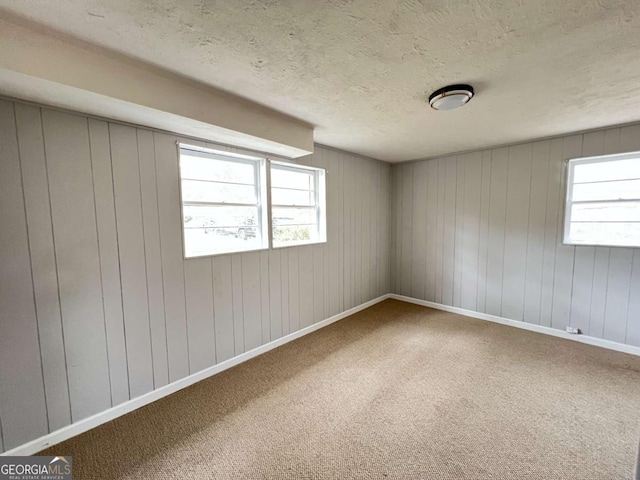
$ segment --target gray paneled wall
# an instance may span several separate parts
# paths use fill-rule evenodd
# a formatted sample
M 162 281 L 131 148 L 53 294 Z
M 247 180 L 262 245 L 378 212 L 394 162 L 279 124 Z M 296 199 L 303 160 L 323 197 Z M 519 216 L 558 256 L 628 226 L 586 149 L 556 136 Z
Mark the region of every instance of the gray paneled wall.
M 564 330 L 569 325 L 579 328 L 586 335 L 640 347 L 640 249 L 566 246 L 561 244 L 563 219 L 566 158 L 640 150 L 640 126 L 628 126 L 507 147 L 392 166 L 392 214 L 391 289 L 396 293 L 447 305 Z
M 321 147 L 299 162 L 327 168 L 328 236 L 327 244 L 183 260 L 176 136 L 0 99 L 0 451 L 7 450 L 358 305 L 389 292 L 390 211 L 389 165 Z

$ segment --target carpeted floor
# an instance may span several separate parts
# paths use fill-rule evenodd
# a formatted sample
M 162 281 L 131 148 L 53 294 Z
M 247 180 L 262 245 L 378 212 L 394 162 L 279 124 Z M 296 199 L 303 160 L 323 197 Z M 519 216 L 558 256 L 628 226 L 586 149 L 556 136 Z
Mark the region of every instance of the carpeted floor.
M 147 479 L 470 479 L 631 479 L 640 432 L 640 358 L 392 300 L 386 301 L 59 445 L 44 454 L 73 455 L 75 478 L 84 480 Z

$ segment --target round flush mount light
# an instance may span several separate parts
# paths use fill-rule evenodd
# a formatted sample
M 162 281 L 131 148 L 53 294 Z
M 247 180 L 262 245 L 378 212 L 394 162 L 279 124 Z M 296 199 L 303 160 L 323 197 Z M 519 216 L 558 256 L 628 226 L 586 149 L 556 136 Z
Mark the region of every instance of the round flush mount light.
M 441 88 L 432 93 L 429 98 L 430 107 L 436 110 L 451 110 L 465 105 L 474 95 L 474 90 L 472 86 L 464 84 L 459 84 L 455 85 L 452 85 Z

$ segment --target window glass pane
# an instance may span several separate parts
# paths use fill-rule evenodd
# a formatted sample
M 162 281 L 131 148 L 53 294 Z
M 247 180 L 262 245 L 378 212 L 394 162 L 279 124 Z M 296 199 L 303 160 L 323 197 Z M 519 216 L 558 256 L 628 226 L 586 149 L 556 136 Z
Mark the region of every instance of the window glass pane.
M 255 184 L 255 169 L 253 164 L 222 160 L 214 157 L 210 157 L 191 154 L 188 150 L 181 150 L 180 162 L 181 176 L 184 179 L 193 179 L 223 182 L 239 183 L 251 185 Z
M 184 228 L 185 252 L 187 256 L 193 256 L 236 251 L 258 249 L 262 247 L 262 237 L 258 222 L 258 207 L 197 206 L 184 205 Z
M 579 244 L 603 245 L 622 246 L 638 246 L 640 243 L 640 223 L 586 223 L 572 222 L 570 228 L 570 241 Z
M 273 231 L 273 241 L 275 246 L 280 246 L 290 244 L 313 242 L 318 241 L 318 237 L 317 230 L 315 225 L 310 226 L 308 225 L 300 225 L 296 226 L 274 226 Z
M 272 188 L 272 204 L 279 205 L 309 206 L 314 206 L 314 192 L 279 188 Z
M 266 192 L 262 190 L 265 162 L 258 159 L 242 159 L 233 157 L 222 152 L 210 151 L 194 151 L 184 147 L 180 147 L 180 160 L 181 188 L 185 257 L 190 257 L 262 249 L 268 247 L 268 237 L 265 230 L 264 213 L 260 208 L 266 204 Z
M 593 163 L 578 163 L 574 165 L 573 182 L 577 183 L 614 180 L 629 179 L 636 179 L 640 178 L 640 158 L 630 159 L 614 161 L 604 161 Z
M 222 183 L 208 181 L 188 180 L 182 180 L 182 198 L 183 202 L 197 201 L 202 202 L 225 203 L 238 203 L 257 204 L 254 186 Z
M 598 203 L 576 204 L 572 206 L 571 222 L 611 222 L 622 221 L 627 222 L 640 221 L 640 201 L 636 202 L 606 202 Z
M 317 220 L 315 207 L 303 208 L 290 208 L 272 207 L 272 220 L 274 226 L 287 225 L 305 225 L 316 224 Z
M 271 169 L 271 183 L 272 187 L 280 187 L 304 190 L 314 190 L 314 171 L 304 170 L 298 170 L 296 171 L 288 169 L 279 168 L 278 166 L 274 165 Z
M 572 197 L 573 201 L 615 200 L 620 199 L 640 199 L 640 180 L 625 180 L 623 181 L 618 181 L 591 183 L 575 184 L 573 188 Z
M 237 207 L 210 205 L 185 205 L 183 210 L 184 214 L 184 224 L 185 228 L 211 227 L 214 226 L 219 227 L 247 225 L 256 225 L 258 217 L 258 210 L 256 206 L 246 207 L 243 206 Z
M 325 195 L 324 171 L 316 169 L 299 169 L 295 166 L 287 167 L 272 164 L 271 171 L 272 234 L 274 246 L 298 245 L 308 243 L 313 243 L 326 240 Z

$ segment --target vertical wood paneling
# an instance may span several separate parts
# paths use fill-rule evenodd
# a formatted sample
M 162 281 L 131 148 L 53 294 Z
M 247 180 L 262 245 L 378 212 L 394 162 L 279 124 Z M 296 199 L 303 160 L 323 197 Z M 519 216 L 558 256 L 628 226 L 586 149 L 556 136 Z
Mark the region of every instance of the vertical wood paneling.
M 30 260 L 28 237 L 14 111 L 13 104 L 0 99 L 0 189 L 0 246 L 0 304 L 2 311 L 0 318 L 0 410 L 4 448 L 12 448 L 49 432 L 43 379 Z
M 569 325 L 579 329 L 581 333 L 586 333 L 589 329 L 591 298 L 594 270 L 595 248 L 591 247 L 581 247 L 575 249 L 574 265 L 573 270 L 573 286 L 571 296 L 570 314 Z
M 48 169 L 54 236 L 68 373 L 72 421 L 76 421 L 111 407 L 111 395 L 106 342 L 95 205 L 87 118 L 49 110 L 42 110 L 45 146 Z
M 270 316 L 270 284 L 269 277 L 270 265 L 269 251 L 260 251 L 259 254 L 260 276 L 260 311 L 262 331 L 262 342 L 267 344 L 271 339 L 271 329 L 272 331 Z
M 627 329 L 625 343 L 636 346 L 640 346 L 640 249 L 634 249 L 633 255 L 632 272 L 630 288 L 628 314 L 626 323 Z
M 369 192 L 371 188 L 371 169 L 368 162 L 361 161 L 360 178 L 360 184 L 361 188 L 357 191 L 362 193 L 362 197 L 358 196 L 361 208 L 359 216 L 360 224 L 359 231 L 361 248 L 359 248 L 361 277 L 360 285 L 361 289 L 361 295 L 359 298 L 359 303 L 363 303 L 369 299 L 371 287 L 370 254 L 370 215 L 371 201 L 364 201 L 364 198 L 369 198 Z
M 103 303 L 112 402 L 113 406 L 130 399 L 129 382 L 122 302 L 122 291 L 120 275 L 120 269 L 113 186 L 111 155 L 108 123 L 89 118 L 89 130 L 94 193 L 99 247 Z
M 412 164 L 413 174 L 407 175 L 406 165 L 392 166 L 391 212 L 403 220 L 392 225 L 397 279 L 394 292 L 400 293 L 407 266 L 411 265 L 410 288 L 413 296 L 419 296 L 424 285 L 426 298 L 430 300 L 429 273 L 434 262 L 433 298 L 437 303 L 459 305 L 464 308 L 563 330 L 569 324 L 592 336 L 632 345 L 640 344 L 640 292 L 637 249 L 562 245 L 567 161 L 571 158 L 640 150 L 640 124 L 500 148 L 488 151 L 438 158 Z M 411 215 L 405 208 L 407 191 L 412 189 Z M 426 167 L 426 195 L 415 190 L 424 183 L 422 170 Z M 403 250 L 411 238 L 411 256 Z M 416 266 L 425 263 L 427 267 L 416 271 Z
M 130 390 L 132 398 L 139 396 L 154 389 L 148 300 L 145 252 L 143 228 L 141 194 L 139 174 L 137 134 L 135 128 L 119 125 L 110 125 L 110 136 L 118 239 L 122 288 L 122 296 L 125 327 Z
M 508 149 L 501 148 L 492 151 L 491 180 L 491 186 L 489 204 L 489 219 L 488 242 L 486 295 L 485 303 L 486 313 L 501 316 L 505 235 L 505 224 L 507 189 L 508 161 Z
M 461 264 L 461 293 L 460 306 L 466 309 L 477 310 L 478 274 L 479 255 L 480 217 L 482 178 L 482 152 L 477 152 L 465 155 L 463 163 L 465 171 L 464 176 L 463 230 Z
M 189 343 L 189 363 L 192 372 L 196 372 L 215 364 L 216 360 L 216 351 L 213 294 L 213 278 L 210 259 L 204 258 L 196 258 L 185 261 L 185 288 Z
M 324 298 L 324 257 L 323 255 L 324 245 L 316 245 L 311 247 L 311 251 L 313 266 L 312 299 L 313 309 L 313 323 L 323 320 Z
M 244 324 L 243 320 L 244 316 L 243 299 L 243 278 L 242 259 L 240 254 L 235 254 L 231 256 L 232 276 L 232 292 L 233 308 L 234 330 L 234 339 L 235 345 L 234 350 L 236 356 L 246 351 L 244 333 Z
M 167 330 L 167 347 L 169 370 L 169 380 L 172 382 L 189 374 L 189 364 L 184 276 L 182 233 L 182 217 L 180 204 L 178 160 L 176 138 L 167 134 L 154 133 L 154 143 L 156 155 L 156 167 L 161 248 L 163 280 L 164 306 Z
M 177 138 L 172 135 L 19 104 L 0 102 L 3 200 L 1 242 L 3 282 L 0 324 L 0 451 L 15 446 L 220 362 L 388 292 L 391 254 L 390 169 L 389 165 L 321 147 L 299 162 L 327 168 L 328 240 L 325 244 L 184 260 Z M 210 146 L 232 152 L 238 148 Z
M 554 277 L 552 312 L 552 318 L 551 327 L 563 330 L 569 325 L 571 294 L 573 286 L 573 274 L 575 255 L 575 247 L 562 244 L 563 238 L 564 202 L 566 191 L 566 160 L 581 156 L 583 136 L 577 135 L 563 138 L 562 158 L 553 160 L 561 164 L 558 170 L 560 174 L 559 214 L 557 216 L 557 242 Z
M 15 110 L 22 177 L 33 282 L 42 363 L 49 429 L 53 431 L 71 423 L 70 406 L 64 349 L 64 342 L 61 319 L 55 254 L 54 249 L 47 171 L 40 113 L 40 108 L 16 103 Z
M 325 251 L 325 276 L 327 277 L 325 302 L 328 302 L 328 316 L 331 316 L 337 308 L 339 293 L 339 270 L 337 263 L 339 257 L 338 224 L 338 194 L 339 190 L 338 186 L 341 181 L 338 177 L 338 163 L 328 155 L 325 161 L 325 167 L 327 170 L 326 178 L 327 200 L 327 243 Z
M 435 301 L 439 303 L 443 303 L 443 291 L 444 275 L 443 271 L 444 263 L 444 229 L 445 207 L 445 192 L 446 174 L 445 163 L 446 159 L 437 159 L 437 172 L 438 176 L 437 189 L 437 204 L 436 227 L 436 267 L 435 290 Z
M 510 319 L 523 320 L 527 247 L 529 215 L 529 200 L 531 181 L 532 149 L 531 143 L 508 148 L 509 157 L 505 222 L 504 264 L 503 271 L 503 287 L 501 315 Z
M 153 132 L 146 130 L 138 129 L 137 134 L 141 197 L 147 285 L 147 291 L 151 337 L 151 345 L 154 381 L 155 388 L 168 384 L 169 378 L 167 351 L 166 324 L 162 278 L 162 258 L 160 240 L 160 230 L 158 214 L 158 199 Z
M 294 248 L 289 248 L 287 254 L 288 252 L 289 282 L 289 318 L 290 330 L 291 332 L 299 330 L 302 326 L 300 319 L 300 294 L 299 271 L 298 253 L 300 249 Z M 308 303 L 308 298 L 303 300 Z
M 298 270 L 299 292 L 299 327 L 302 328 L 312 325 L 314 321 L 314 263 L 313 246 L 304 246 L 298 250 Z
M 454 272 L 455 250 L 456 203 L 457 165 L 457 157 L 444 158 L 445 181 L 444 187 L 444 204 L 443 208 L 444 214 L 442 259 L 442 303 L 446 305 L 453 305 Z M 410 265 L 410 258 L 408 262 Z
M 249 351 L 261 345 L 262 341 L 261 290 L 261 277 L 260 252 L 241 253 L 242 285 L 242 300 L 244 343 L 245 351 Z
M 233 357 L 235 353 L 234 326 L 234 306 L 231 259 L 231 256 L 218 256 L 211 259 L 213 282 L 215 335 L 215 341 L 216 359 L 218 363 Z
M 329 271 L 329 285 L 330 307 L 329 315 L 332 316 L 342 311 L 344 284 L 344 277 L 342 273 L 343 258 L 344 252 L 344 225 L 342 212 L 344 208 L 343 201 L 343 167 L 342 156 L 336 158 L 334 155 L 329 166 L 328 181 L 329 188 L 328 195 L 331 199 L 331 208 L 328 212 L 328 221 L 330 226 L 329 235 L 330 242 L 329 247 L 330 252 Z
M 404 295 L 411 296 L 412 254 L 412 248 L 411 244 L 412 240 L 411 230 L 413 214 L 412 212 L 413 200 L 413 174 L 414 164 L 406 164 L 402 166 L 402 194 L 401 211 L 402 227 L 399 239 L 401 246 L 400 294 Z
M 395 247 L 394 249 L 395 253 L 393 269 L 394 273 L 395 291 L 400 293 L 402 285 L 402 236 L 403 232 L 402 227 L 402 202 L 404 186 L 403 183 L 403 165 L 393 169 L 396 173 L 394 181 L 395 185 L 395 208 L 394 217 L 396 225 Z
M 426 177 L 427 169 L 426 161 L 415 164 L 413 178 L 413 203 L 412 208 L 416 213 L 413 217 L 413 221 L 411 227 L 412 236 L 411 247 L 412 248 L 411 255 L 413 265 L 411 271 L 411 296 L 415 298 L 424 299 L 425 293 L 427 275 L 425 270 L 426 260 L 426 243 L 427 219 L 425 214 L 416 214 L 419 212 L 424 212 L 426 208 L 427 192 L 426 187 L 427 181 Z
M 550 141 L 535 142 L 532 147 L 531 185 L 530 192 L 527 245 L 523 318 L 526 323 L 540 324 L 540 310 L 544 245 L 544 236 L 546 216 L 546 206 L 548 183 Z
M 345 154 L 342 155 L 343 175 L 342 183 L 343 199 L 343 252 L 342 256 L 343 260 L 343 301 L 344 309 L 351 308 L 353 295 L 352 286 L 352 231 L 351 227 L 352 215 L 352 199 L 353 195 L 352 180 L 352 166 Z
M 489 215 L 489 205 L 491 189 L 491 163 L 492 151 L 484 151 L 482 154 L 482 171 L 481 190 L 480 213 L 479 236 L 478 263 L 478 280 L 477 303 L 477 311 L 486 313 L 486 293 L 487 273 L 488 251 Z
M 371 265 L 372 271 L 372 277 L 374 280 L 371 294 L 371 298 L 377 297 L 383 294 L 382 283 L 382 276 L 380 252 L 383 246 L 379 244 L 383 234 L 381 225 L 382 213 L 382 206 L 384 203 L 384 196 L 381 188 L 382 164 L 378 164 L 374 166 L 374 175 L 372 181 L 372 190 L 379 192 L 373 203 L 373 209 L 371 213 L 371 220 L 372 224 L 371 233 L 371 251 L 372 261 Z
M 335 242 L 333 235 L 329 237 L 330 233 L 327 231 L 327 242 L 322 245 L 323 273 L 323 308 L 322 319 L 330 317 L 330 312 L 331 302 L 329 280 L 330 282 L 330 263 L 331 247 Z M 333 189 L 333 182 L 330 182 L 331 174 L 329 171 L 330 164 L 325 150 L 322 150 L 321 155 L 322 160 L 321 167 L 326 169 L 326 174 L 329 178 L 327 180 L 327 195 L 331 194 L 332 199 L 331 206 L 333 210 L 334 197 L 332 187 Z M 327 227 L 330 224 L 328 216 L 327 218 Z M 329 199 L 327 198 L 327 205 L 329 205 Z M 326 215 L 329 215 L 328 210 Z
M 632 268 L 633 250 L 624 248 L 611 248 L 609 264 L 605 313 L 604 333 L 603 338 L 609 340 L 624 343 L 626 336 L 626 322 L 628 314 L 630 286 L 632 273 L 631 266 Z
M 352 234 L 352 271 L 353 299 L 353 306 L 362 302 L 363 294 L 362 269 L 362 249 L 360 248 L 362 239 L 362 233 L 361 229 L 362 223 L 362 196 L 357 194 L 362 191 L 363 181 L 362 175 L 360 172 L 360 158 L 352 158 L 354 165 L 354 178 L 353 183 L 355 187 L 352 199 L 352 218 L 351 222 Z M 360 173 L 355 176 L 355 172 Z
M 610 248 L 597 248 L 595 252 L 593 275 L 592 290 L 590 302 L 590 313 L 588 335 L 600 338 L 604 336 L 604 330 L 607 286 L 608 280 L 608 274 L 610 255 Z
M 563 138 L 551 140 L 549 156 L 549 171 L 547 195 L 543 259 L 542 286 L 540 308 L 540 324 L 544 326 L 551 326 L 554 286 L 554 276 L 556 256 L 556 248 L 558 244 L 557 230 L 560 213 L 560 207 L 559 203 L 562 180 L 561 175 L 562 150 Z
M 453 289 L 453 306 L 460 307 L 462 284 L 462 265 L 464 238 L 464 210 L 465 188 L 465 155 L 457 156 L 456 165 L 455 221 L 454 232 L 454 256 Z
M 270 339 L 274 340 L 283 336 L 282 310 L 281 275 L 281 250 L 272 250 L 268 252 L 269 258 L 269 280 L 268 285 L 270 313 Z
M 281 279 L 281 301 L 282 323 L 282 332 L 283 336 L 291 333 L 290 314 L 289 307 L 290 309 L 289 288 L 290 290 L 289 281 L 289 249 L 283 249 L 280 253 L 281 265 L 280 263 Z
M 640 128 L 635 126 L 411 164 L 389 167 L 363 158 L 318 147 L 316 154 L 300 161 L 328 168 L 328 244 L 189 260 L 183 260 L 176 137 L 43 109 L 41 125 L 39 108 L 0 102 L 2 165 L 2 210 L 2 277 L 3 313 L 0 325 L 0 365 L 20 365 L 18 372 L 0 367 L 0 450 L 14 447 L 49 431 L 129 399 L 129 372 L 133 396 L 178 379 L 363 302 L 391 288 L 395 291 L 477 310 L 562 328 L 569 322 L 594 336 L 639 345 L 640 258 L 636 250 L 561 246 L 565 158 L 640 149 Z
M 436 251 L 437 233 L 437 213 L 438 191 L 438 161 L 427 162 L 427 201 L 426 224 L 427 243 L 426 264 L 426 273 L 427 277 L 426 282 L 425 299 L 429 301 L 435 301 L 436 283 L 436 267 L 438 260 Z

